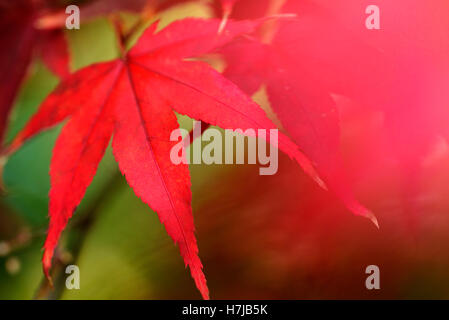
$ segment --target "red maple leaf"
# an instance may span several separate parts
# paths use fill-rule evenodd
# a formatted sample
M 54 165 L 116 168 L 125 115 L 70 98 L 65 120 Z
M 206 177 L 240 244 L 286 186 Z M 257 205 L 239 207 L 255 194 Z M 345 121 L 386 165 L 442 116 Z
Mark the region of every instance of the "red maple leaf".
M 301 10 L 289 11 L 290 7 L 284 12 L 298 12 L 298 17 L 279 26 L 278 31 L 273 35 L 273 28 L 268 29 L 269 45 L 261 42 L 268 35 L 261 32 L 261 40 L 244 38 L 230 44 L 221 50 L 225 57 L 228 65 L 224 75 L 249 94 L 255 93 L 261 86 L 265 85 L 271 106 L 286 130 L 304 153 L 314 164 L 318 172 L 328 186 L 354 214 L 370 218 L 377 227 L 377 220 L 373 214 L 356 200 L 345 178 L 339 147 L 340 143 L 340 135 L 339 118 L 335 103 L 328 88 L 322 85 L 324 75 L 314 71 L 324 69 L 314 62 L 319 57 L 313 49 L 324 50 L 329 48 L 322 43 L 319 36 L 322 20 L 315 17 L 317 7 L 311 1 L 289 2 L 301 3 Z
M 195 237 L 191 203 L 190 180 L 188 166 L 184 164 L 174 165 L 170 159 L 170 150 L 177 143 L 170 140 L 170 133 L 179 127 L 173 110 L 210 124 L 231 129 L 276 128 L 259 107 L 235 85 L 205 63 L 185 59 L 203 54 L 225 44 L 240 34 L 253 31 L 261 22 L 229 22 L 222 32 L 218 33 L 220 20 L 185 19 L 171 24 L 160 32 L 156 33 L 157 22 L 147 29 L 133 48 L 119 59 L 89 66 L 78 71 L 65 80 L 45 100 L 38 111 L 10 145 L 10 150 L 15 150 L 26 140 L 37 133 L 69 117 L 55 145 L 50 169 L 51 185 L 49 210 L 50 224 L 44 248 L 43 263 L 44 271 L 48 277 L 54 249 L 63 230 L 94 176 L 98 165 L 112 136 L 113 153 L 126 180 L 138 196 L 156 212 L 171 238 L 178 244 L 182 257 L 203 297 L 207 299 L 209 295 Z M 315 180 L 320 181 L 312 166 L 292 142 L 285 135 L 279 134 L 278 147 L 299 162 L 302 166 Z
M 383 148 L 375 151 L 371 141 L 371 161 L 379 163 L 393 160 L 401 179 L 401 201 L 405 209 L 405 218 L 412 232 L 415 232 L 421 209 L 418 205 L 418 195 L 423 189 L 425 159 L 435 151 L 438 141 L 449 142 L 449 115 L 448 111 L 449 95 L 446 89 L 448 81 L 449 33 L 449 1 L 431 1 L 409 0 L 406 8 L 398 1 L 379 0 L 374 3 L 364 0 L 354 4 L 340 1 L 313 0 L 315 11 L 309 10 L 309 23 L 303 25 L 303 36 L 295 39 L 303 42 L 303 56 L 310 57 L 307 68 L 320 77 L 320 86 L 326 90 L 343 95 L 351 100 L 354 106 L 351 110 L 372 110 L 383 117 L 375 141 Z M 366 7 L 375 3 L 380 12 L 380 30 L 371 30 L 365 27 Z M 302 12 L 306 9 L 303 1 L 289 0 L 287 9 Z M 310 30 L 314 30 L 320 36 L 314 39 Z M 365 172 L 373 171 L 365 163 Z

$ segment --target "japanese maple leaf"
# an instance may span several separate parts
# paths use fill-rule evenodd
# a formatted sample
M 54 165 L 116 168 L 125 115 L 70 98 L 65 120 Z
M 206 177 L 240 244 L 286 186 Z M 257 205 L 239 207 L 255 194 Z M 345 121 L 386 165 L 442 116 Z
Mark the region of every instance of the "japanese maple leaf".
M 0 52 L 0 81 L 2 85 L 0 88 L 0 141 L 2 140 L 10 111 L 34 55 L 39 56 L 52 72 L 62 78 L 68 76 L 69 72 L 69 54 L 65 38 L 62 29 L 40 29 L 37 25 L 39 20 L 44 14 L 45 7 L 36 5 L 32 2 L 24 0 L 10 2 L 0 1 L 0 42 L 5 49 Z
M 393 152 L 388 158 L 393 157 L 398 160 L 398 170 L 402 171 L 404 192 L 407 198 L 415 197 L 422 160 L 429 153 L 438 135 L 448 139 L 448 116 L 447 107 L 449 96 L 444 88 L 448 82 L 449 22 L 448 15 L 449 3 L 440 1 L 428 2 L 410 0 L 404 8 L 400 2 L 380 0 L 375 3 L 380 9 L 381 30 L 369 30 L 365 27 L 366 9 L 372 2 L 365 0 L 351 2 L 319 0 L 287 0 L 282 12 L 297 14 L 297 20 L 281 23 L 270 46 L 256 41 L 244 41 L 229 48 L 225 52 L 229 65 L 225 74 L 249 94 L 255 91 L 262 83 L 266 84 L 269 98 L 283 125 L 303 151 L 315 164 L 328 185 L 341 197 L 352 211 L 368 212 L 354 202 L 342 177 L 338 148 L 339 123 L 332 94 L 343 95 L 362 109 L 371 108 L 382 112 L 384 129 L 388 141 L 384 142 Z M 374 153 L 378 160 L 382 162 L 385 152 Z
M 377 162 L 393 159 L 401 178 L 401 201 L 406 213 L 405 219 L 414 233 L 422 208 L 417 204 L 422 203 L 423 179 L 425 175 L 423 169 L 424 162 L 435 149 L 437 142 L 445 139 L 449 143 L 449 114 L 448 109 L 449 95 L 446 89 L 449 78 L 449 1 L 430 1 L 408 0 L 406 6 L 396 1 L 380 0 L 373 3 L 367 0 L 359 0 L 355 4 L 342 1 L 313 0 L 320 12 L 315 10 L 315 24 L 308 27 L 318 31 L 320 37 L 315 42 L 302 39 L 304 43 L 313 43 L 303 47 L 303 51 L 315 59 L 309 65 L 321 79 L 321 88 L 347 96 L 361 109 L 371 108 L 383 116 L 382 131 L 377 140 L 387 147 L 381 152 L 373 152 L 373 156 Z M 380 11 L 380 30 L 370 30 L 365 27 L 366 14 L 362 14 L 371 3 L 377 5 Z M 301 11 L 301 1 L 289 1 L 289 9 Z M 365 166 L 365 170 L 369 172 L 371 168 Z
M 405 7 L 398 1 L 379 0 L 375 3 L 380 11 L 380 30 L 369 30 L 364 25 L 369 14 L 363 14 L 368 6 L 374 3 L 367 0 L 360 0 L 350 4 L 344 1 L 315 0 L 311 1 L 289 0 L 284 10 L 302 13 L 302 22 L 279 31 L 280 43 L 302 43 L 301 47 L 291 48 L 291 54 L 309 62 L 302 67 L 319 79 L 317 85 L 323 90 L 343 95 L 362 110 L 370 108 L 383 115 L 382 134 L 377 135 L 380 142 L 388 148 L 379 152 L 373 152 L 374 161 L 385 161 L 385 158 L 394 160 L 401 178 L 402 205 L 412 232 L 417 224 L 414 217 L 421 210 L 417 210 L 418 196 L 422 192 L 423 162 L 434 148 L 438 137 L 449 141 L 449 114 L 448 110 L 449 96 L 446 89 L 449 78 L 449 1 L 430 1 L 410 0 Z M 367 172 L 372 171 L 368 165 L 364 167 Z
M 174 23 L 156 34 L 157 24 L 151 25 L 143 34 L 135 46 L 120 59 L 92 65 L 78 71 L 61 83 L 57 89 L 46 98 L 39 110 L 11 144 L 11 149 L 15 149 L 31 136 L 69 117 L 55 144 L 50 170 L 51 184 L 49 210 L 50 221 L 48 233 L 44 246 L 43 262 L 44 272 L 48 276 L 54 250 L 61 233 L 90 183 L 112 135 L 113 153 L 121 171 L 138 197 L 156 212 L 171 238 L 177 243 L 185 263 L 189 268 L 202 297 L 207 299 L 209 295 L 195 237 L 191 203 L 190 180 L 188 166 L 184 164 L 174 165 L 170 159 L 170 150 L 177 143 L 170 140 L 170 133 L 179 127 L 174 111 L 211 124 L 230 129 L 276 128 L 260 108 L 234 84 L 203 62 L 186 60 L 207 52 L 230 41 L 237 35 L 254 30 L 260 22 L 229 22 L 223 31 L 218 35 L 220 20 L 206 20 L 186 19 Z M 297 160 L 310 175 L 319 180 L 312 166 L 292 142 L 280 133 L 278 147 Z
M 319 18 L 315 24 L 315 6 L 307 1 L 300 1 L 302 10 L 297 11 L 298 15 L 297 19 L 282 24 L 269 45 L 255 39 L 241 39 L 230 44 L 221 51 L 227 60 L 228 66 L 223 74 L 250 95 L 255 93 L 262 85 L 266 86 L 268 97 L 272 107 L 285 129 L 305 154 L 314 164 L 318 172 L 328 186 L 354 214 L 370 218 L 377 227 L 377 220 L 373 214 L 356 200 L 351 189 L 346 180 L 339 148 L 340 142 L 340 135 L 339 118 L 335 103 L 328 88 L 322 85 L 321 75 L 314 72 L 317 56 L 309 55 L 311 46 L 323 46 L 319 36 L 320 27 L 318 22 L 323 23 Z

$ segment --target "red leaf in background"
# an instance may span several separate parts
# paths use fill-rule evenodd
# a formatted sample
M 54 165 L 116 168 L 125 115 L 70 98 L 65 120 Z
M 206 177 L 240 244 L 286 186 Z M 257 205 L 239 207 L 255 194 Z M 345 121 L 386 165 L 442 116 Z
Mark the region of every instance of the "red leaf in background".
M 43 30 L 36 28 L 36 24 L 44 8 L 37 7 L 27 1 L 20 1 L 4 2 L 0 3 L 0 42 L 5 49 L 0 54 L 0 80 L 2 84 L 0 91 L 0 141 L 2 141 L 4 135 L 9 114 L 20 87 L 26 75 L 29 66 L 34 55 L 40 55 L 49 69 L 57 75 L 62 78 L 66 77 L 69 73 L 69 54 L 63 31 L 61 30 Z
M 429 154 L 438 136 L 448 138 L 448 110 L 449 96 L 446 90 L 449 66 L 449 3 L 440 1 L 428 2 L 413 0 L 403 3 L 384 0 L 377 1 L 381 15 L 381 30 L 368 30 L 365 26 L 365 8 L 373 3 L 367 0 L 353 2 L 318 0 L 288 0 L 283 8 L 282 13 L 297 13 L 297 20 L 281 23 L 270 47 L 248 41 L 233 45 L 225 51 L 229 64 L 226 75 L 248 92 L 252 92 L 262 83 L 266 83 L 272 107 L 278 114 L 285 127 L 310 159 L 316 162 L 318 170 L 337 194 L 363 211 L 357 204 L 346 197 L 348 188 L 342 183 L 339 165 L 330 166 L 329 159 L 337 159 L 338 118 L 333 116 L 324 121 L 317 121 L 319 113 L 333 114 L 334 102 L 328 97 L 332 94 L 339 94 L 351 99 L 352 103 L 362 109 L 371 108 L 381 111 L 384 116 L 382 126 L 386 134 L 379 134 L 379 138 L 388 137 L 382 143 L 390 148 L 390 154 L 385 154 L 385 150 L 375 154 L 379 162 L 394 156 L 398 161 L 398 170 L 402 171 L 405 201 L 415 202 L 423 158 Z M 301 110 L 308 112 L 311 126 L 316 133 L 304 131 L 305 127 L 295 126 L 293 116 L 300 122 L 305 115 Z M 311 134 L 320 137 L 321 148 L 307 145 L 311 140 L 303 139 Z M 323 160 L 317 152 L 327 148 L 328 158 Z M 301 107 L 295 114 L 287 104 L 295 102 L 294 106 Z M 338 185 L 329 181 L 329 175 L 322 170 L 330 171 Z M 289 90 L 296 90 L 299 94 L 294 95 Z
M 315 72 L 309 67 L 310 59 L 303 55 L 303 47 L 308 45 L 298 38 L 303 37 L 300 26 L 308 23 L 307 15 L 302 10 L 297 21 L 286 22 L 275 36 L 271 45 L 266 45 L 259 42 L 245 39 L 231 44 L 224 48 L 223 52 L 229 65 L 223 74 L 248 93 L 252 94 L 264 84 L 272 107 L 286 130 L 305 154 L 314 164 L 319 174 L 330 188 L 354 214 L 369 218 L 378 227 L 377 220 L 373 214 L 356 200 L 351 189 L 346 181 L 339 149 L 340 139 L 339 116 L 333 99 L 329 91 L 321 85 L 321 80 Z M 317 42 L 320 38 L 315 34 Z
M 210 124 L 232 129 L 263 128 L 276 128 L 260 108 L 236 86 L 204 62 L 182 60 L 200 55 L 227 43 L 239 34 L 253 31 L 260 22 L 229 22 L 221 34 L 217 33 L 221 21 L 186 19 L 172 24 L 158 33 L 154 33 L 158 24 L 151 25 L 124 58 L 87 67 L 75 73 L 66 80 L 44 101 L 39 110 L 10 146 L 11 150 L 18 148 L 26 139 L 70 116 L 56 143 L 51 163 L 50 224 L 43 259 L 44 272 L 48 275 L 54 250 L 61 233 L 91 181 L 112 135 L 114 155 L 129 184 L 140 198 L 157 212 L 169 235 L 178 244 L 186 265 L 190 267 L 192 276 L 203 297 L 207 299 L 209 295 L 198 252 L 195 236 L 191 205 L 190 179 L 187 164 L 174 165 L 170 160 L 170 149 L 177 143 L 169 139 L 171 132 L 179 127 L 173 110 Z M 286 136 L 279 134 L 279 148 L 298 161 L 311 176 L 320 181 L 309 162 Z
M 57 75 L 62 79 L 66 78 L 70 73 L 69 67 L 70 59 L 66 38 L 63 30 L 50 30 L 48 31 L 44 31 L 40 33 L 37 45 L 39 54 L 43 61 L 52 72 Z
M 33 21 L 31 15 L 25 11 L 20 14 L 16 12 L 10 12 L 6 11 L 0 11 L 0 42 L 5 49 L 0 51 L 0 80 L 2 84 L 0 88 L 0 141 L 3 141 L 3 136 L 5 131 L 9 113 L 26 72 L 32 56 L 32 51 L 33 47 L 32 43 L 35 35 L 35 31 L 33 27 Z
M 435 147 L 438 136 L 444 138 L 447 144 L 449 96 L 446 89 L 449 78 L 449 3 L 445 1 L 427 1 L 411 0 L 405 5 L 399 2 L 383 0 L 375 2 L 380 10 L 381 30 L 368 30 L 365 26 L 366 14 L 362 14 L 371 2 L 367 0 L 359 0 L 356 5 L 341 1 L 314 0 L 309 2 L 290 0 L 284 10 L 305 13 L 304 23 L 296 28 L 289 28 L 290 33 L 279 31 L 284 42 L 299 41 L 303 42 L 301 55 L 298 50 L 292 53 L 310 62 L 304 67 L 316 74 L 320 79 L 320 86 L 329 92 L 333 92 L 348 97 L 360 110 L 370 108 L 384 115 L 379 138 L 385 149 L 373 154 L 378 162 L 393 158 L 396 162 L 396 168 L 401 174 L 401 189 L 403 193 L 403 204 L 406 209 L 406 220 L 412 232 L 416 231 L 419 208 L 417 204 L 418 197 L 423 190 L 423 163 Z M 365 171 L 369 172 L 370 168 L 365 165 Z M 309 31 L 313 29 L 317 36 Z
M 327 71 L 330 76 L 328 86 L 335 91 L 346 95 L 362 106 L 367 106 L 382 110 L 386 117 L 386 129 L 390 132 L 392 148 L 404 164 L 421 161 L 418 159 L 427 153 L 436 135 L 445 135 L 447 131 L 447 104 L 449 100 L 446 90 L 442 89 L 448 81 L 449 58 L 449 3 L 445 1 L 424 2 L 417 0 L 408 1 L 406 7 L 397 2 L 381 0 L 377 2 L 382 14 L 381 29 L 377 32 L 371 32 L 365 28 L 356 28 L 365 16 L 354 16 L 354 10 L 363 10 L 369 3 L 365 0 L 352 7 L 343 1 L 330 3 L 322 0 L 315 0 L 337 23 L 338 28 L 331 29 L 329 25 L 322 29 L 321 34 L 330 45 L 341 43 L 339 47 L 333 50 L 333 55 L 315 50 L 320 60 L 332 66 L 331 70 Z M 344 61 L 349 58 L 357 68 L 351 68 Z M 346 41 L 352 38 L 357 41 Z
M 448 96 L 442 88 L 447 82 L 449 43 L 449 2 L 424 2 L 417 0 L 408 1 L 405 8 L 398 2 L 381 0 L 377 3 L 381 11 L 381 30 L 374 32 L 363 27 L 366 15 L 357 15 L 355 11 L 362 12 L 370 2 L 364 0 L 352 6 L 342 1 L 329 2 L 320 0 L 306 2 L 290 0 L 285 10 L 292 10 L 300 12 L 308 11 L 308 22 L 295 30 L 291 28 L 290 34 L 286 34 L 283 41 L 303 41 L 302 56 L 308 58 L 309 63 L 306 67 L 320 76 L 322 86 L 327 90 L 344 95 L 352 99 L 362 107 L 371 107 L 382 111 L 385 115 L 385 127 L 390 133 L 392 149 L 401 160 L 403 167 L 413 163 L 426 154 L 436 135 L 447 133 L 447 108 Z M 319 38 L 310 33 L 311 28 L 319 34 Z M 303 36 L 294 36 L 301 30 Z

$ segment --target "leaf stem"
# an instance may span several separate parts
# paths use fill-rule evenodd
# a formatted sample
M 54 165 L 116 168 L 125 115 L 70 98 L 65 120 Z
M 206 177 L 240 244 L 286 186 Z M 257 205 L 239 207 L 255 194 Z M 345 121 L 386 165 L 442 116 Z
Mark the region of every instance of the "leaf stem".
M 126 49 L 125 51 L 126 45 L 126 37 L 124 31 L 123 23 L 119 15 L 117 14 L 113 14 L 110 16 L 110 20 L 116 32 L 116 36 L 117 44 L 120 54 L 120 58 L 124 58 L 126 54 Z

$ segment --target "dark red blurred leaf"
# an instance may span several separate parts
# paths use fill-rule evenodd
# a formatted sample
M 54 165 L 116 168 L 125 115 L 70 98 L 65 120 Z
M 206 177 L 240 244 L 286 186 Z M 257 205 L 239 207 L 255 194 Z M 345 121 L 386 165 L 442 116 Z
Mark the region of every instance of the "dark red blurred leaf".
M 36 22 L 43 8 L 34 5 L 26 1 L 19 1 L 11 3 L 0 3 L 0 41 L 4 49 L 0 54 L 0 79 L 2 86 L 0 89 L 0 141 L 2 141 L 5 132 L 9 114 L 21 85 L 23 82 L 30 64 L 34 55 L 41 55 L 44 62 L 53 72 L 61 77 L 66 77 L 69 73 L 69 54 L 63 32 L 59 30 L 41 30 L 36 28 Z
M 40 38 L 38 44 L 37 44 L 40 55 L 43 61 L 52 72 L 57 75 L 62 79 L 66 78 L 70 73 L 69 66 L 70 60 L 68 47 L 64 32 L 61 30 L 51 30 L 47 31 L 42 31 L 40 34 Z
M 403 172 L 404 192 L 410 198 L 415 197 L 422 161 L 432 148 L 438 136 L 448 137 L 449 115 L 447 107 L 449 96 L 444 88 L 447 84 L 449 65 L 449 4 L 445 2 L 424 2 L 417 0 L 408 1 L 405 7 L 402 3 L 383 0 L 376 2 L 381 11 L 381 30 L 367 30 L 364 25 L 366 17 L 365 8 L 373 2 L 363 0 L 354 2 L 317 0 L 287 0 L 283 13 L 297 13 L 297 20 L 280 24 L 271 46 L 263 46 L 249 41 L 226 51 L 230 64 L 226 72 L 229 78 L 251 93 L 259 84 L 266 83 L 270 100 L 287 130 L 310 158 L 315 161 L 321 174 L 326 177 L 329 185 L 344 199 L 348 189 L 342 182 L 337 149 L 338 124 L 336 115 L 324 121 L 315 121 L 320 113 L 333 114 L 334 107 L 331 94 L 339 94 L 347 97 L 361 108 L 371 108 L 379 110 L 384 114 L 384 127 L 387 139 L 392 154 L 379 153 L 378 158 L 395 156 L 398 160 L 398 170 Z M 295 125 L 294 121 L 301 123 L 305 115 L 297 109 L 292 113 L 290 102 L 308 112 L 310 127 L 316 129 L 306 134 L 304 126 Z M 320 141 L 324 142 L 308 146 L 312 140 L 304 137 L 321 136 Z M 327 159 L 316 153 L 320 150 L 327 150 Z M 338 181 L 337 185 L 329 181 L 329 172 L 333 181 Z M 344 202 L 354 203 L 349 198 Z M 290 90 L 298 92 L 293 95 Z
M 307 48 L 316 43 L 318 49 L 325 51 L 327 56 L 329 50 L 323 42 L 319 31 L 321 27 L 314 28 L 315 24 L 327 22 L 310 15 L 315 9 L 314 5 L 307 6 L 307 2 L 301 2 L 306 10 L 298 11 L 298 20 L 283 23 L 280 29 L 274 38 L 271 45 L 267 45 L 251 40 L 246 39 L 231 44 L 222 51 L 229 65 L 223 74 L 237 84 L 249 94 L 253 94 L 261 85 L 265 84 L 272 107 L 286 130 L 305 154 L 314 164 L 318 172 L 330 188 L 354 214 L 370 218 L 376 226 L 377 221 L 374 215 L 356 200 L 346 180 L 339 149 L 340 139 L 339 116 L 331 93 L 322 83 L 320 70 L 328 66 L 321 65 L 316 69 L 317 65 L 313 63 L 314 55 L 308 55 Z
M 33 47 L 33 42 L 35 37 L 36 31 L 33 27 L 33 20 L 31 13 L 11 11 L 0 11 L 0 42 L 3 48 L 0 52 L 0 81 L 1 85 L 0 90 L 0 142 L 3 141 L 3 137 L 6 129 L 7 121 L 10 111 L 27 70 L 32 57 Z
M 371 108 L 381 111 L 384 117 L 383 125 L 386 135 L 385 143 L 390 149 L 388 154 L 382 153 L 377 155 L 379 160 L 383 158 L 397 158 L 397 170 L 401 173 L 404 202 L 410 217 L 416 210 L 411 203 L 416 203 L 416 198 L 419 193 L 422 176 L 423 162 L 435 145 L 438 136 L 447 138 L 449 113 L 447 108 L 449 97 L 446 89 L 449 71 L 449 3 L 444 1 L 424 2 L 417 0 L 408 1 L 406 7 L 398 2 L 381 0 L 376 3 L 380 8 L 381 22 L 381 30 L 368 30 L 363 26 L 367 15 L 361 14 L 371 2 L 364 0 L 351 5 L 343 1 L 330 2 L 321 0 L 305 1 L 289 0 L 285 11 L 303 12 L 305 16 L 296 28 L 289 28 L 290 32 L 280 31 L 283 42 L 301 42 L 302 46 L 291 53 L 308 62 L 304 67 L 320 78 L 320 86 L 329 92 L 337 93 L 350 98 L 361 108 Z
M 284 29 L 278 34 L 282 43 L 302 42 L 301 48 L 288 47 L 297 58 L 309 62 L 304 66 L 310 72 L 314 72 L 320 79 L 320 85 L 328 91 L 344 95 L 354 100 L 362 107 L 369 107 L 382 110 L 386 117 L 386 129 L 390 131 L 392 148 L 405 165 L 416 160 L 426 154 L 436 135 L 446 132 L 448 115 L 446 106 L 449 99 L 442 88 L 447 80 L 449 49 L 449 4 L 445 2 L 424 2 L 417 0 L 408 1 L 405 8 L 400 3 L 382 0 L 377 3 L 381 10 L 381 30 L 373 32 L 363 27 L 366 15 L 357 13 L 363 12 L 370 2 L 365 0 L 350 5 L 342 1 L 329 2 L 321 0 L 305 1 L 289 0 L 284 10 L 298 12 L 301 22 Z

